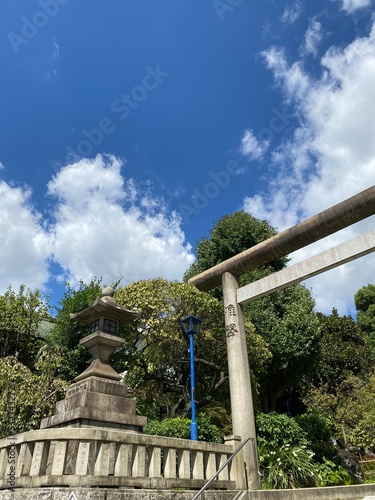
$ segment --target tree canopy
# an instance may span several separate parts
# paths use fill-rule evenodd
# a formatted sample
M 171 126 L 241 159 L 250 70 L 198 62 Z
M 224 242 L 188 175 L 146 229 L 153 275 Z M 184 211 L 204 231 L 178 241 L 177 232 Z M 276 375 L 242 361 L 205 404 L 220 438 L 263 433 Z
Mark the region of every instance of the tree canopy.
M 160 278 L 137 282 L 116 291 L 115 298 L 118 303 L 128 308 L 141 311 L 140 317 L 132 324 L 126 326 L 125 335 L 127 342 L 126 348 L 113 357 L 119 371 L 127 370 L 126 382 L 143 407 L 147 406 L 156 415 L 164 414 L 169 416 L 186 415 L 190 410 L 189 380 L 190 374 L 188 346 L 188 339 L 183 335 L 180 320 L 193 313 L 202 320 L 202 325 L 195 337 L 195 363 L 197 383 L 196 394 L 197 408 L 203 407 L 217 398 L 221 391 L 228 395 L 228 384 L 227 361 L 222 306 L 218 300 L 184 283 L 172 282 Z M 255 367 L 261 365 L 268 352 L 262 340 L 256 336 L 250 326 L 249 335 L 255 338 L 251 352 Z
M 363 287 L 354 295 L 355 306 L 358 312 L 357 315 L 357 324 L 362 333 L 366 335 L 375 354 L 375 284 L 370 284 Z
M 196 250 L 197 260 L 189 267 L 184 276 L 184 281 L 230 258 L 238 253 L 242 252 L 271 237 L 277 234 L 276 229 L 269 225 L 267 221 L 258 219 L 244 211 L 238 211 L 222 217 L 213 227 L 208 238 L 203 238 L 198 244 Z M 260 269 L 251 273 L 253 279 L 247 278 L 247 283 L 261 275 L 265 275 L 283 268 L 288 260 L 287 258 L 281 258 L 264 266 Z
M 8 356 L 0 359 L 0 437 L 8 436 L 26 430 L 39 428 L 40 420 L 54 412 L 56 401 L 63 397 L 68 384 L 64 381 L 57 377 L 57 370 L 61 360 L 58 349 L 44 346 L 39 350 L 33 370 L 23 364 L 14 356 Z
M 41 340 L 38 333 L 38 327 L 43 319 L 49 318 L 49 311 L 47 303 L 42 297 L 38 290 L 31 290 L 22 285 L 17 293 L 9 286 L 5 294 L 0 296 L 0 357 L 14 356 L 20 361 L 29 367 L 33 366 L 34 359 L 41 344 Z
M 265 366 L 259 380 L 260 400 L 263 411 L 271 411 L 276 408 L 277 400 L 286 392 L 300 383 L 302 373 L 313 366 L 313 360 L 317 353 L 319 340 L 316 317 L 314 311 L 315 304 L 310 292 L 303 285 L 296 285 L 253 302 L 244 308 L 245 318 L 252 323 L 256 331 L 265 341 L 272 355 Z M 276 229 L 269 225 L 267 221 L 257 219 L 245 211 L 237 211 L 220 219 L 211 230 L 209 238 L 202 239 L 197 246 L 197 259 L 188 270 L 184 277 L 185 280 L 277 234 Z M 284 268 L 288 260 L 287 256 L 248 273 L 241 277 L 241 286 Z M 215 290 L 214 295 L 221 299 L 221 291 Z
M 348 375 L 353 375 L 367 378 L 372 368 L 374 361 L 371 349 L 363 334 L 360 331 L 357 324 L 351 316 L 340 316 L 335 308 L 333 309 L 331 315 L 327 316 L 321 313 L 316 313 L 319 323 L 321 339 L 320 342 L 320 353 L 315 376 L 315 385 L 322 385 L 326 384 L 331 392 L 335 392 L 336 388 L 343 382 Z
M 339 315 L 337 310 L 333 309 L 331 315 L 326 316 L 318 312 L 317 316 L 319 321 L 321 338 L 319 359 L 317 359 L 316 370 L 311 379 L 304 400 L 309 407 L 322 413 L 333 420 L 336 424 L 337 433 L 344 445 L 347 437 L 343 435 L 343 425 L 349 435 L 358 425 L 358 415 L 354 410 L 358 405 L 360 396 L 369 382 L 374 366 L 374 360 L 371 348 L 352 317 Z M 371 414 L 374 419 L 375 414 Z
M 244 311 L 245 316 L 254 326 L 256 331 L 265 340 L 272 355 L 260 377 L 260 395 L 262 408 L 265 412 L 274 411 L 283 396 L 300 387 L 303 377 L 315 370 L 315 363 L 319 350 L 319 336 L 318 323 L 314 309 L 315 303 L 309 290 L 302 285 L 294 285 L 271 295 L 255 301 L 245 306 Z M 280 411 L 291 411 L 287 406 L 281 404 Z

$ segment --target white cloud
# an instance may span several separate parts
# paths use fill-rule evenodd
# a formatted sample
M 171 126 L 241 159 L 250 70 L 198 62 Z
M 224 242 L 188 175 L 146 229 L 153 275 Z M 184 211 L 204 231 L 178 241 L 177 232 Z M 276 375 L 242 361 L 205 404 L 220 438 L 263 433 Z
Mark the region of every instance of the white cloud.
M 10 283 L 16 291 L 21 284 L 26 284 L 32 288 L 41 288 L 48 278 L 48 255 L 49 251 L 48 236 L 41 225 L 40 216 L 36 214 L 29 204 L 30 190 L 13 187 L 1 181 L 0 186 L 0 233 L 2 237 L 2 242 L 0 246 L 0 285 L 2 293 Z
M 254 134 L 252 130 L 248 129 L 244 131 L 241 141 L 240 149 L 240 153 L 245 156 L 250 160 L 261 159 L 267 150 L 269 146 L 270 142 L 265 140 L 260 142 Z
M 341 0 L 342 6 L 342 8 L 350 14 L 359 9 L 367 7 L 371 5 L 371 0 Z
M 5 169 L 5 168 L 4 164 L 0 161 L 0 170 Z
M 297 20 L 300 15 L 302 11 L 301 1 L 297 0 L 293 2 L 293 3 L 286 7 L 280 19 L 283 23 L 288 24 L 292 24 Z
M 305 97 L 306 93 L 310 88 L 310 83 L 308 75 L 305 74 L 302 61 L 297 61 L 289 67 L 284 49 L 277 47 L 271 47 L 270 49 L 261 53 L 265 60 L 267 67 L 273 71 L 275 79 L 281 86 L 284 92 L 285 99 L 288 103 L 294 99 L 300 100 Z
M 300 60 L 288 65 L 283 49 L 272 48 L 264 53 L 266 64 L 273 72 L 287 102 L 293 107 L 301 123 L 295 130 L 292 139 L 285 140 L 273 154 L 273 178 L 266 193 L 244 199 L 244 208 L 257 217 L 266 218 L 280 230 L 284 229 L 349 197 L 375 183 L 375 29 L 369 36 L 356 39 L 344 49 L 331 48 L 322 59 L 322 76 L 317 79 L 308 74 Z M 353 300 L 353 293 L 361 286 L 375 281 L 375 277 L 370 276 L 365 262 L 375 263 L 373 255 L 352 263 L 308 282 L 314 284 L 314 291 L 319 290 L 318 306 L 326 312 L 336 303 L 342 312 Z M 339 239 L 349 239 L 372 225 L 374 220 L 369 220 L 346 230 L 330 239 L 330 244 L 336 244 Z M 322 241 L 315 246 L 314 252 L 321 251 L 329 242 Z M 312 248 L 300 252 L 300 256 L 306 256 L 312 252 Z
M 317 48 L 322 39 L 322 24 L 314 18 L 310 20 L 309 25 L 307 30 L 305 36 L 303 44 L 300 49 L 301 55 L 311 55 L 316 56 L 317 52 Z
M 51 280 L 68 281 L 73 285 L 81 279 L 87 282 L 94 276 L 102 276 L 106 283 L 121 275 L 126 283 L 141 279 L 149 279 L 161 276 L 167 279 L 180 279 L 194 258 L 181 230 L 179 218 L 173 213 L 168 213 L 163 201 L 154 197 L 150 193 L 139 190 L 132 180 L 125 180 L 121 173 L 122 162 L 112 156 L 104 157 L 99 155 L 93 160 L 84 159 L 63 167 L 48 184 L 48 194 L 53 205 L 53 219 L 48 226 L 41 216 L 30 204 L 31 191 L 0 182 L 0 231 L 3 236 L 0 248 L 0 293 L 4 292 L 9 283 L 15 288 L 23 283 L 32 288 L 47 289 L 51 284 Z M 50 276 L 49 264 L 58 265 L 62 268 L 62 276 Z
M 59 200 L 54 212 L 56 220 L 52 232 L 54 261 L 60 264 L 64 270 L 69 281 L 88 280 L 95 276 L 102 276 L 107 281 L 120 275 L 124 277 L 126 282 L 163 276 L 167 279 L 179 279 L 193 260 L 189 245 L 186 244 L 176 215 L 168 214 L 161 200 L 153 198 L 148 194 L 144 195 L 137 191 L 133 181 L 126 183 L 120 173 L 121 163 L 117 158 L 97 156 L 94 160 L 83 159 L 74 164 L 64 167 L 48 184 L 48 194 L 55 197 Z

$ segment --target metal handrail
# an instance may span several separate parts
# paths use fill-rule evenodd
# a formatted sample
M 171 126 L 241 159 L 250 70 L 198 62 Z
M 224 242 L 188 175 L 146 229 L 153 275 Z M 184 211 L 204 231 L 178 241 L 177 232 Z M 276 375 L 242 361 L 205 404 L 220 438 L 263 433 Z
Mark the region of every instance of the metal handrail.
M 198 498 L 205 491 L 209 485 L 218 475 L 233 459 L 237 454 L 237 453 L 253 438 L 250 437 L 246 438 L 232 454 L 224 463 L 212 476 L 207 482 L 192 498 L 192 500 L 194 500 Z

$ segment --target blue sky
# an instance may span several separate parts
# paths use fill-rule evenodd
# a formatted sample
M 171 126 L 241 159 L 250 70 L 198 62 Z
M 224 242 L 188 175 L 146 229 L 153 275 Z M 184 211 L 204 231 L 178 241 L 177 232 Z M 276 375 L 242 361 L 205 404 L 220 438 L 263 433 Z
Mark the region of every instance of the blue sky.
M 196 244 L 222 216 L 243 208 L 282 230 L 374 184 L 375 174 L 375 33 L 373 26 L 374 3 L 370 0 L 281 1 L 217 0 L 80 0 L 2 0 L 0 7 L 0 235 L 0 292 L 23 283 L 49 293 L 54 303 L 62 296 L 65 280 L 73 283 L 99 275 L 107 281 L 122 275 L 125 283 L 159 276 L 178 280 L 193 260 Z M 342 313 L 353 312 L 353 292 L 372 281 L 374 259 L 370 256 L 306 282 L 316 297 L 318 309 L 328 313 L 334 305 Z M 354 236 L 373 226 L 373 218 L 295 255 L 295 261 Z

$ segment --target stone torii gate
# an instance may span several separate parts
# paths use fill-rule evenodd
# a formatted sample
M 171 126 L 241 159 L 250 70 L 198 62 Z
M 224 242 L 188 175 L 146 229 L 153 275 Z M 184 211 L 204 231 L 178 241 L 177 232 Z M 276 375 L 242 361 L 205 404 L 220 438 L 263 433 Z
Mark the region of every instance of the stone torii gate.
M 190 279 L 189 283 L 204 291 L 208 291 L 218 286 L 223 285 L 225 321 L 233 433 L 244 439 L 251 437 L 256 441 L 256 432 L 244 322 L 242 305 L 251 301 L 365 255 L 375 250 L 375 229 L 369 232 L 345 243 L 241 288 L 238 279 L 242 275 L 267 263 L 278 259 L 375 214 L 375 185 L 352 197 L 276 235 Z M 257 456 L 245 446 L 244 453 L 249 489 L 256 489 L 260 487 Z

